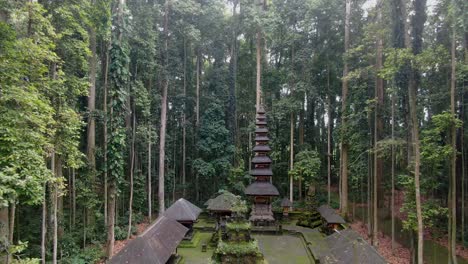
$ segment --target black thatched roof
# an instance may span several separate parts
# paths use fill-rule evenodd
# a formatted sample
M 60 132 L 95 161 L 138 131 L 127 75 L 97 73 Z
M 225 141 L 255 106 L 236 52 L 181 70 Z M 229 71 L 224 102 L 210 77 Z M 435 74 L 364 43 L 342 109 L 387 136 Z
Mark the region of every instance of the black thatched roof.
M 250 175 L 255 176 L 272 176 L 273 174 L 271 168 L 255 168 L 257 169 L 253 169 L 250 171 Z
M 341 217 L 341 216 L 337 214 L 335 210 L 331 208 L 327 205 L 323 205 L 319 207 L 318 206 L 317 210 L 320 214 L 322 218 L 324 218 L 327 223 L 334 224 L 343 224 L 347 222 Z
M 266 120 L 257 120 L 256 123 L 256 125 L 262 125 L 266 126 L 267 124 Z
M 260 105 L 257 110 L 257 113 L 261 114 L 265 114 L 266 113 L 265 109 L 263 105 Z
M 291 201 L 287 198 L 286 197 L 282 199 L 281 203 L 281 207 L 291 207 L 293 205 Z
M 264 127 L 262 128 L 257 128 L 255 129 L 255 133 L 268 133 L 268 128 Z
M 257 135 L 254 140 L 257 142 L 266 142 L 270 140 L 268 136 L 263 136 Z
M 267 164 L 272 163 L 271 157 L 270 159 L 268 156 L 256 156 L 252 159 L 252 163 L 257 164 Z
M 245 191 L 245 194 L 248 195 L 269 196 L 278 196 L 279 194 L 278 190 L 277 189 L 274 185 L 269 182 L 254 182 L 248 186 Z
M 254 152 L 270 152 L 271 150 L 271 148 L 267 145 L 256 145 L 253 149 Z
M 208 207 L 210 203 L 212 200 L 213 199 L 208 199 L 203 205 Z
M 181 198 L 178 200 L 164 212 L 164 216 L 168 217 L 177 221 L 196 221 L 202 211 L 203 210 L 198 207 L 183 198 Z
M 128 263 L 135 264 L 146 264 L 150 263 L 155 264 L 165 264 L 175 251 L 180 242 L 184 237 L 188 229 L 181 224 L 174 220 L 161 215 L 145 232 L 130 242 L 116 255 L 110 259 L 109 264 L 124 264 Z
M 239 197 L 231 193 L 226 191 L 216 197 L 212 199 L 211 198 L 207 208 L 207 209 L 214 212 L 232 212 L 232 209 L 236 202 L 237 202 L 241 199 Z
M 320 263 L 325 263 L 329 264 L 334 263 L 349 263 L 372 264 L 385 264 L 387 263 L 383 257 L 370 245 L 365 241 L 354 231 L 350 229 L 346 229 L 327 237 L 326 240 L 327 249 L 321 257 L 320 255 Z

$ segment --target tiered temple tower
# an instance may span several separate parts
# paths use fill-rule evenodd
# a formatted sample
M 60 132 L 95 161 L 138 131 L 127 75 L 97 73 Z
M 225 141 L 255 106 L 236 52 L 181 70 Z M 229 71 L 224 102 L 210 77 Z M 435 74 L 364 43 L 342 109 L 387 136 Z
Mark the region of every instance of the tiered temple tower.
M 252 161 L 252 165 L 253 167 L 250 173 L 256 180 L 246 188 L 245 193 L 246 195 L 254 197 L 254 202 L 249 220 L 257 224 L 257 223 L 274 222 L 274 218 L 271 206 L 271 201 L 272 197 L 280 195 L 277 189 L 272 183 L 271 178 L 273 175 L 271 168 L 272 161 L 268 155 L 271 149 L 268 145 L 269 140 L 268 135 L 268 130 L 264 106 L 260 106 L 257 110 L 256 121 L 256 129 L 255 146 L 253 149 L 255 155 Z

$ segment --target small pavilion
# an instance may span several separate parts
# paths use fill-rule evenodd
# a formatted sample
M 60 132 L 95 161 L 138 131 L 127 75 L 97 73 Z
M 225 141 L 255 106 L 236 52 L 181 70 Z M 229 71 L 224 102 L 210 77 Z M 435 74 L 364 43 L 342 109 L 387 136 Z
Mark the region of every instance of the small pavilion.
M 281 206 L 283 209 L 283 216 L 289 216 L 289 212 L 291 208 L 293 205 L 291 201 L 286 197 L 284 198 L 283 198 L 281 202 Z
M 207 206 L 207 210 L 211 213 L 215 214 L 217 217 L 218 221 L 222 219 L 223 218 L 227 218 L 231 217 L 233 210 L 234 205 L 239 202 L 240 198 L 237 196 L 227 191 L 223 191 L 221 194 L 214 198 L 207 201 L 208 205 Z
M 325 238 L 324 245 L 326 249 L 317 256 L 320 262 L 328 264 L 337 263 L 349 263 L 372 264 L 385 264 L 387 263 L 383 257 L 376 251 L 376 249 L 369 244 L 356 232 L 350 229 L 346 229 L 341 231 L 336 231 L 331 235 Z
M 158 218 L 147 230 L 136 238 L 130 241 L 124 248 L 120 250 L 118 254 L 111 258 L 108 263 L 113 264 L 124 264 L 128 263 L 137 264 L 146 264 L 150 263 L 155 264 L 163 264 L 170 263 L 175 258 L 178 246 L 184 237 L 188 230 L 188 228 L 176 221 L 163 215 Z
M 322 205 L 316 209 L 319 213 L 321 217 L 324 222 L 325 227 L 331 232 L 341 229 L 341 225 L 346 223 L 346 221 L 333 209 L 327 205 Z
M 191 238 L 193 231 L 193 224 L 197 221 L 199 216 L 203 209 L 201 209 L 190 202 L 183 198 L 181 198 L 174 203 L 164 212 L 164 216 L 175 220 L 189 229 L 189 232 L 187 232 L 186 238 Z

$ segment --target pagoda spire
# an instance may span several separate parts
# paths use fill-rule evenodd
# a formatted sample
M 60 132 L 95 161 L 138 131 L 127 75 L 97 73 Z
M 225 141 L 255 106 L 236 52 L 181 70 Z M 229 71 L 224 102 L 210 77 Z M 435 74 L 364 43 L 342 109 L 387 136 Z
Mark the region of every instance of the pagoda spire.
M 277 188 L 271 183 L 273 174 L 271 167 L 272 161 L 268 155 L 271 150 L 268 144 L 269 142 L 266 112 L 264 106 L 260 105 L 257 110 L 256 118 L 255 143 L 253 150 L 255 154 L 252 160 L 252 168 L 250 172 L 251 176 L 255 177 L 255 181 L 246 188 L 245 194 L 253 197 L 254 201 L 250 218 L 249 220 L 255 223 L 260 222 L 273 222 L 274 219 L 271 207 L 271 198 L 279 195 Z

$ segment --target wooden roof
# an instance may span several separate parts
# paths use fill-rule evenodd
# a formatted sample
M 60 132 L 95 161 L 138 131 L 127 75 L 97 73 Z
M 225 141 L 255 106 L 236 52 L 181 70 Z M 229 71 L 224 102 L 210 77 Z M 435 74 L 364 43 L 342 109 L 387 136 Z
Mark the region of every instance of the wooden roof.
M 229 192 L 225 191 L 225 192 L 210 200 L 207 209 L 208 210 L 216 212 L 232 212 L 232 209 L 236 202 L 238 202 L 240 198 L 237 196 Z
M 173 204 L 164 212 L 164 216 L 173 219 L 177 221 L 196 221 L 202 211 L 203 210 L 198 207 L 183 198 L 181 198 L 178 200 Z
M 270 152 L 271 150 L 271 148 L 267 145 L 256 145 L 253 149 L 254 152 Z
M 343 224 L 347 222 L 338 214 L 337 214 L 335 210 L 331 208 L 327 205 L 323 205 L 319 207 L 318 206 L 317 210 L 320 214 L 322 218 L 324 218 L 327 223 L 336 224 Z
M 245 194 L 248 195 L 269 196 L 277 196 L 280 194 L 279 193 L 277 189 L 274 185 L 269 182 L 264 182 L 256 181 L 249 185 L 245 190 Z
M 188 230 L 186 227 L 174 220 L 161 215 L 152 225 L 148 227 L 146 231 L 136 238 L 128 243 L 118 254 L 111 258 L 108 263 L 113 264 L 149 264 L 165 264 L 174 252 Z
M 272 163 L 271 157 L 270 159 L 268 156 L 256 156 L 252 159 L 252 163 L 257 164 L 267 164 Z
M 281 203 L 281 207 L 291 207 L 293 205 L 291 201 L 287 198 L 286 197 L 282 199 Z
M 250 174 L 253 176 L 272 176 L 273 174 L 271 168 L 255 168 L 250 171 Z
M 321 257 L 320 255 L 320 263 L 325 263 L 329 264 L 334 263 L 349 263 L 372 264 L 387 264 L 385 260 L 375 249 L 359 236 L 359 234 L 350 229 L 346 229 L 329 236 L 325 239 L 326 243 L 327 249 Z

